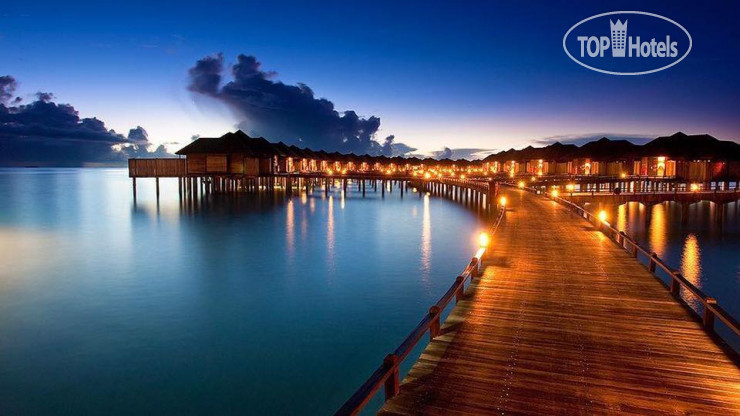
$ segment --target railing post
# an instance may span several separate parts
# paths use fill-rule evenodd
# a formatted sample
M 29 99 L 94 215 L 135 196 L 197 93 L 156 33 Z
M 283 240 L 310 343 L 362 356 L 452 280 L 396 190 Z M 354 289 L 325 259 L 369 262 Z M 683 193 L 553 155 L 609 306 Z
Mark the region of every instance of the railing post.
M 706 298 L 704 302 L 703 315 L 703 324 L 706 330 L 710 331 L 714 331 L 714 321 L 715 316 L 714 312 L 710 309 L 710 305 L 712 306 L 717 305 L 716 299 L 712 298 Z
M 617 234 L 616 239 L 617 237 L 617 242 L 620 246 L 620 247 L 624 248 L 624 241 L 625 235 L 624 231 L 621 231 Z
M 657 255 L 654 251 L 650 255 L 650 260 L 648 268 L 651 273 L 655 273 L 656 267 L 656 260 L 658 256 Z
M 680 284 L 679 279 L 682 275 L 678 272 L 675 272 L 671 279 L 670 286 L 670 292 L 674 297 L 678 298 L 680 295 Z
M 440 333 L 440 325 L 441 311 L 439 307 L 435 305 L 435 306 L 430 307 L 429 312 L 430 318 L 431 316 L 432 321 L 430 325 L 430 342 L 434 340 Z
M 458 276 L 456 279 L 456 284 L 458 285 L 458 289 L 456 290 L 455 297 L 456 303 L 463 299 L 462 298 L 464 294 L 464 282 L 465 278 L 462 276 Z
M 388 368 L 392 368 L 391 374 L 388 377 L 385 382 L 385 399 L 386 401 L 394 397 L 399 394 L 400 388 L 400 377 L 398 363 L 398 357 L 394 354 L 388 354 L 384 360 L 384 365 Z
M 632 256 L 633 258 L 637 258 L 638 252 L 638 247 L 636 243 L 632 243 Z

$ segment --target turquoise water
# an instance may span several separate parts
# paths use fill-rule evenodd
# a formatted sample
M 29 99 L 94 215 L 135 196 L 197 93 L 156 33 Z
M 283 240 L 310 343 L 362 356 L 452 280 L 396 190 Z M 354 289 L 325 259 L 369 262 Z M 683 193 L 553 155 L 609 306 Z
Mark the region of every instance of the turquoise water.
M 352 188 L 344 198 L 338 188 L 326 199 L 321 191 L 287 200 L 270 196 L 215 196 L 192 207 L 179 203 L 176 180 L 163 181 L 160 204 L 156 202 L 153 180 L 139 180 L 137 204 L 133 204 L 130 180 L 124 170 L 90 169 L 0 169 L 0 365 L 0 414 L 331 414 L 394 349 L 452 283 L 476 249 L 476 236 L 484 224 L 471 212 L 453 202 L 407 192 L 402 200 L 397 189 L 381 198 L 380 190 L 363 198 Z
M 476 249 L 476 234 L 485 226 L 473 213 L 450 201 L 413 194 L 369 192 L 364 200 L 351 186 L 346 197 L 336 188 L 327 199 L 321 191 L 287 200 L 271 196 L 215 196 L 192 205 L 179 202 L 176 181 L 162 180 L 161 202 L 156 202 L 153 180 L 139 180 L 137 204 L 133 205 L 130 180 L 121 169 L 0 169 L 0 414 L 332 414 L 409 332 L 445 291 Z M 723 224 L 717 222 L 709 203 L 691 205 L 687 222 L 680 222 L 681 208 L 669 203 L 653 207 L 650 223 L 645 222 L 645 208 L 635 203 L 612 210 L 612 222 L 658 253 L 735 315 L 740 317 L 740 217 L 737 204 L 728 205 Z

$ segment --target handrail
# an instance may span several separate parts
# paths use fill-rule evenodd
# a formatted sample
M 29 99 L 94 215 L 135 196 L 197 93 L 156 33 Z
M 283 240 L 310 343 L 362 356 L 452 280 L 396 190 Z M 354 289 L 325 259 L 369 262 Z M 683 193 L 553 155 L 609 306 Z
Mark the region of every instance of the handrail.
M 550 199 L 563 205 L 578 213 L 589 222 L 597 222 L 600 230 L 611 240 L 630 253 L 634 259 L 641 253 L 649 259 L 648 270 L 651 274 L 656 275 L 656 267 L 666 272 L 671 279 L 669 287 L 670 292 L 675 298 L 680 300 L 680 289 L 683 288 L 687 291 L 702 304 L 702 313 L 691 309 L 695 314 L 701 318 L 704 329 L 713 334 L 715 318 L 717 318 L 728 326 L 736 335 L 740 336 L 740 323 L 723 308 L 718 304 L 716 299 L 709 296 L 689 281 L 678 271 L 673 269 L 657 256 L 656 252 L 650 252 L 641 246 L 633 239 L 607 222 L 600 219 L 595 215 L 582 207 L 566 199 L 543 192 L 533 188 L 525 187 L 521 189 L 538 194 L 542 194 Z M 505 185 L 514 187 L 513 183 L 505 183 Z
M 392 353 L 387 355 L 383 362 L 340 408 L 334 415 L 357 415 L 384 384 L 386 401 L 398 394 L 400 385 L 400 364 L 412 351 L 428 330 L 430 337 L 430 341 L 440 335 L 441 317 L 442 312 L 454 297 L 456 304 L 463 296 L 465 282 L 469 279 L 472 284 L 474 277 L 479 276 L 482 259 L 489 247 L 481 247 L 476 253 L 460 275 L 440 299 L 430 308 L 428 313 Z M 505 208 L 501 208 L 488 234 L 493 237 L 504 216 Z

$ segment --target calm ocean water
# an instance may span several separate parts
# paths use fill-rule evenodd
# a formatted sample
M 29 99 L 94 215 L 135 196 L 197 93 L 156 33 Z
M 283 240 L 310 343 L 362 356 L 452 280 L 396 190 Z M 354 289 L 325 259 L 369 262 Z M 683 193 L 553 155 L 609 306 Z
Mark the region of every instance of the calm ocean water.
M 402 200 L 397 189 L 385 196 L 369 191 L 365 200 L 353 190 L 344 198 L 338 190 L 326 199 L 321 191 L 288 201 L 270 196 L 217 196 L 192 208 L 179 204 L 176 180 L 162 181 L 161 202 L 156 204 L 153 180 L 139 180 L 137 206 L 132 205 L 131 184 L 124 169 L 4 169 L 0 175 L 0 414 L 331 414 L 393 350 L 451 284 L 476 249 L 476 237 L 484 224 L 471 212 L 453 202 L 407 193 Z
M 717 299 L 719 304 L 727 310 L 734 317 L 740 319 L 740 203 L 735 202 L 724 205 L 724 217 L 720 214 L 718 205 L 706 201 L 689 205 L 687 212 L 683 213 L 680 203 L 668 202 L 649 207 L 633 202 L 608 209 L 610 222 L 617 228 L 637 240 L 644 247 L 655 253 L 671 267 L 678 270 L 691 282 L 709 296 Z M 740 351 L 740 340 L 718 321 L 717 330 L 736 350 Z M 683 297 L 692 308 L 699 310 L 699 303 L 691 296 Z M 663 274 L 660 278 L 667 284 L 670 280 Z M 596 212 L 597 208 L 586 205 L 587 209 Z
M 447 289 L 476 248 L 476 234 L 485 226 L 474 214 L 453 202 L 410 194 L 368 192 L 364 199 L 352 189 L 344 198 L 337 189 L 326 199 L 321 191 L 287 201 L 271 196 L 215 196 L 194 206 L 179 203 L 175 181 L 163 181 L 161 201 L 157 204 L 152 180 L 139 181 L 137 205 L 132 202 L 130 181 L 122 169 L 0 169 L 0 414 L 331 414 L 398 343 Z M 740 317 L 740 217 L 737 204 L 729 205 L 723 224 L 717 223 L 709 203 L 691 205 L 689 221 L 682 225 L 680 207 L 670 204 L 654 206 L 649 225 L 645 221 L 645 208 L 633 203 L 610 214 L 617 226 L 639 239 L 736 315 Z

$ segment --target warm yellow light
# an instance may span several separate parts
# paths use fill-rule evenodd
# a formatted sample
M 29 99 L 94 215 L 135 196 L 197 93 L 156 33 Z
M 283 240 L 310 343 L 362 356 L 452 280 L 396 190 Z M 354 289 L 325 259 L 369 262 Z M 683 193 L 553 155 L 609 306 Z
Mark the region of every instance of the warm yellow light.
M 462 179 L 466 179 L 466 175 L 463 174 L 459 177 Z M 454 177 L 454 174 L 453 175 Z
M 424 175 L 425 180 L 426 179 L 430 179 L 431 178 L 431 174 L 428 172 L 427 171 Z
M 621 173 L 621 178 L 626 178 L 627 174 L 625 173 Z
M 695 183 L 692 183 L 690 186 L 690 188 L 692 192 L 696 192 L 699 191 L 699 185 Z
M 533 176 L 529 179 L 533 182 L 536 180 L 536 177 Z
M 522 189 L 525 187 L 525 182 L 523 181 L 519 181 L 518 186 L 521 190 Z
M 490 243 L 490 237 L 488 234 L 484 232 L 485 233 L 481 233 L 479 237 L 479 241 L 480 247 L 485 248 L 487 248 Z
M 599 218 L 601 222 L 606 222 L 607 220 L 607 213 L 605 210 L 601 210 L 598 215 Z
M 334 173 L 333 170 L 329 169 L 328 171 L 327 169 L 327 174 L 331 176 Z
M 500 204 L 503 208 L 504 206 L 505 208 L 507 201 L 506 197 L 502 196 L 500 199 Z
M 567 184 L 566 187 L 567 190 L 572 191 L 575 189 L 575 185 L 573 184 Z
M 390 170 L 388 170 L 385 172 L 387 176 L 388 175 L 389 175 L 393 172 Z
M 343 172 L 342 173 L 343 175 L 347 173 L 347 170 L 345 169 L 341 171 Z
M 559 191 L 557 189 L 553 189 L 551 192 L 552 197 L 553 197 L 557 198 L 559 194 Z

